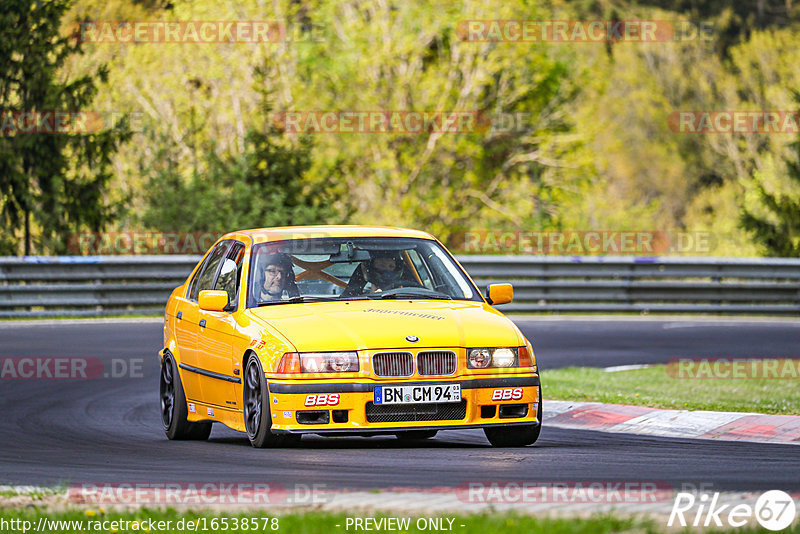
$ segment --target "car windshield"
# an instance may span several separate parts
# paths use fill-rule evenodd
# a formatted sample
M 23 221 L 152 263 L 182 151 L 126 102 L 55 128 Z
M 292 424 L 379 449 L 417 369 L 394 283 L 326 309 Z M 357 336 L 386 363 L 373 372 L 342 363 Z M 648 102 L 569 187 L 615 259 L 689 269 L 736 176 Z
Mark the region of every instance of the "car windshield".
M 436 241 L 409 238 L 343 237 L 286 240 L 255 245 L 252 253 L 248 307 L 290 303 L 335 300 L 397 299 L 408 298 L 442 300 L 481 300 L 478 291 L 447 252 Z

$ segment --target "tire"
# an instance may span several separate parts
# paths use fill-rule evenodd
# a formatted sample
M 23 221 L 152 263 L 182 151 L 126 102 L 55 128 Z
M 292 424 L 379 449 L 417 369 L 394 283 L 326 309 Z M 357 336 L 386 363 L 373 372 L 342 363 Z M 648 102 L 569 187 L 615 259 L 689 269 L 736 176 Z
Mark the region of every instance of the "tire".
M 161 364 L 160 383 L 161 417 L 163 427 L 167 436 L 171 440 L 207 440 L 212 430 L 212 422 L 195 423 L 188 421 L 188 410 L 185 395 L 178 370 L 171 352 L 166 352 Z
M 271 411 L 269 402 L 268 389 L 260 359 L 255 354 L 251 354 L 248 360 L 243 381 L 243 412 L 246 431 L 252 446 L 257 448 L 280 447 L 290 445 L 300 441 L 300 435 L 277 435 L 271 432 Z
M 539 385 L 539 392 L 537 414 L 538 424 L 513 427 L 490 427 L 484 428 L 484 433 L 491 444 L 496 447 L 520 447 L 534 444 L 538 439 L 540 435 L 542 423 L 542 402 L 541 385 Z
M 421 440 L 430 439 L 436 436 L 438 432 L 437 430 L 412 430 L 410 431 L 404 431 L 395 433 L 396 438 L 402 441 L 416 441 Z

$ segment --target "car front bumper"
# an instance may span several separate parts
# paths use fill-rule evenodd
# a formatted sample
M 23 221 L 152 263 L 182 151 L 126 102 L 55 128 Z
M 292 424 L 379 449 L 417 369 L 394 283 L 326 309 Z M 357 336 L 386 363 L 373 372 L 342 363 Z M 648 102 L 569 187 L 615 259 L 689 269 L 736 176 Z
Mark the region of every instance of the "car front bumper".
M 541 422 L 537 419 L 540 383 L 538 375 L 515 375 L 511 376 L 394 381 L 321 382 L 269 380 L 269 397 L 272 419 L 272 431 L 277 433 L 358 434 L 389 433 L 407 430 L 432 430 L 478 428 L 497 426 L 535 425 Z M 374 405 L 374 387 L 382 387 L 448 384 L 459 383 L 461 387 L 461 403 L 439 403 Z

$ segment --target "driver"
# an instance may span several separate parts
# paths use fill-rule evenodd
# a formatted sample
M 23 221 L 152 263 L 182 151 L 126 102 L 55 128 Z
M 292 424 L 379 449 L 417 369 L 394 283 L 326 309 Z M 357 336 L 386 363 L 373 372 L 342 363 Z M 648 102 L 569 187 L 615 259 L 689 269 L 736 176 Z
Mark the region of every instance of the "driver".
M 263 268 L 261 272 L 261 282 L 260 301 L 265 301 L 282 300 L 283 292 L 294 286 L 294 275 L 292 262 L 288 255 L 280 253 L 267 255 L 262 261 Z
M 391 251 L 369 250 L 370 259 L 362 263 L 355 269 L 348 282 L 347 286 L 341 294 L 342 298 L 349 298 L 368 293 L 373 293 L 403 287 L 422 287 L 419 283 L 408 278 L 408 273 L 405 268 L 405 264 L 400 251 Z
M 398 287 L 403 276 L 403 262 L 401 256 L 395 251 L 372 251 L 371 258 L 365 266 L 366 274 L 366 281 L 372 283 L 372 292 L 392 289 Z

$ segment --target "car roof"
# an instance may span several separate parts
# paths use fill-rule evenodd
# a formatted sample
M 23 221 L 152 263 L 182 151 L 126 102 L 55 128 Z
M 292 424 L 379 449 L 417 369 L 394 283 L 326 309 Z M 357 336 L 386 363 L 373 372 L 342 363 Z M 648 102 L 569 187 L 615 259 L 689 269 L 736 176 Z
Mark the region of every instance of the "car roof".
M 264 228 L 242 230 L 228 233 L 221 239 L 236 239 L 241 240 L 252 239 L 253 244 L 294 239 L 333 237 L 337 238 L 344 237 L 398 237 L 411 238 L 434 239 L 430 234 L 421 231 L 397 227 L 346 225 L 317 225 L 313 226 L 295 226 Z

